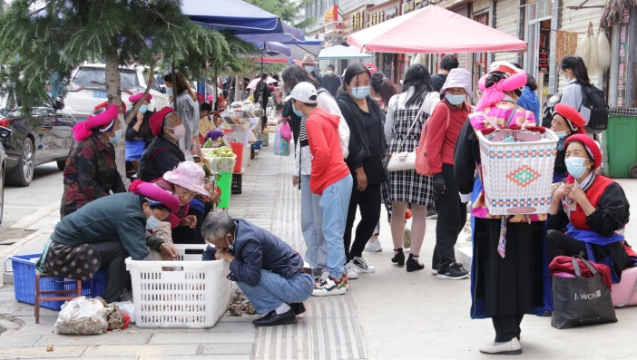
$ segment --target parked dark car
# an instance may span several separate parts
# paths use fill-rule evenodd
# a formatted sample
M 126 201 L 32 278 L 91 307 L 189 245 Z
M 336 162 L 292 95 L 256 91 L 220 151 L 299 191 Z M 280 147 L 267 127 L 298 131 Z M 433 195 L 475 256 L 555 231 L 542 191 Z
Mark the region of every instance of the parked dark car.
M 5 167 L 6 157 L 3 145 L 2 146 L 2 141 L 9 138 L 11 134 L 10 130 L 4 127 L 0 127 L 0 223 L 1 225 L 3 216 L 4 196 L 4 189 L 5 171 Z
M 72 128 L 76 122 L 74 117 L 59 111 L 65 107 L 61 99 L 55 100 L 48 98 L 39 102 L 43 105 L 33 108 L 28 116 L 23 114 L 20 100 L 11 94 L 0 95 L 0 126 L 8 128 L 11 132 L 10 136 L 2 141 L 6 155 L 6 179 L 8 184 L 27 187 L 32 180 L 35 166 L 55 160 L 59 169 L 63 170 L 73 142 Z

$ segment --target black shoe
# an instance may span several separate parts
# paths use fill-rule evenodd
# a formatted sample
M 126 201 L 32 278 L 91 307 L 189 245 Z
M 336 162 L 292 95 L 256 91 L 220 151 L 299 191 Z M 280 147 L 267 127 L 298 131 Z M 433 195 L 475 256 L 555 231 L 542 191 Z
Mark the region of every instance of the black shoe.
M 414 255 L 410 253 L 406 263 L 406 270 L 407 272 L 411 272 L 420 270 L 424 269 L 425 266 L 417 261 L 418 255 Z
M 391 260 L 392 262 L 398 266 L 402 266 L 401 267 L 405 265 L 405 257 L 403 252 L 403 248 L 398 248 L 393 250 L 396 252 L 397 252 Z
M 296 322 L 296 316 L 292 307 L 288 311 L 282 314 L 277 314 L 275 310 L 272 311 L 263 317 L 253 321 L 254 326 L 272 326 L 288 324 L 292 324 Z
M 302 302 L 300 303 L 292 303 L 288 305 L 293 309 L 295 315 L 299 315 L 304 313 L 307 310 Z
M 440 279 L 449 279 L 456 280 L 463 279 L 469 277 L 470 272 L 463 268 L 462 264 L 454 262 L 450 264 L 444 269 L 439 269 L 437 276 Z

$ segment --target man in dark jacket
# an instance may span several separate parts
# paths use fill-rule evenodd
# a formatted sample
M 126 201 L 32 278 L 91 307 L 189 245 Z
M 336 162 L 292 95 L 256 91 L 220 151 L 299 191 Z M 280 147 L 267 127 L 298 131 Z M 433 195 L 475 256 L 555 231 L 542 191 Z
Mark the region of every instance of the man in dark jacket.
M 305 312 L 303 301 L 311 296 L 314 284 L 310 268 L 304 268 L 301 256 L 286 243 L 274 235 L 243 219 L 233 219 L 225 212 L 212 212 L 206 217 L 201 230 L 203 237 L 216 248 L 206 249 L 205 258 L 223 259 L 230 264 L 230 273 L 228 279 L 235 281 L 259 314 L 265 315 L 252 323 L 256 326 L 270 326 L 296 323 L 296 315 Z
M 339 76 L 334 73 L 335 68 L 333 64 L 328 64 L 326 69 L 327 74 L 323 76 L 323 86 L 333 97 L 337 97 L 337 92 L 341 85 L 341 80 Z
M 458 68 L 459 64 L 458 59 L 454 55 L 448 54 L 443 57 L 440 62 L 440 70 L 438 74 L 431 76 L 432 85 L 435 91 L 440 92 L 440 91 L 446 80 L 447 76 L 451 70 L 451 69 Z

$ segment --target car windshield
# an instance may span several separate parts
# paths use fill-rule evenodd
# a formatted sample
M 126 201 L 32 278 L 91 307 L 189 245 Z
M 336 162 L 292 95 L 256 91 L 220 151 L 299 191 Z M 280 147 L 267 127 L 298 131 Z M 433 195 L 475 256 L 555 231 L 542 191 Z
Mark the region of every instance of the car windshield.
M 105 87 L 106 82 L 105 77 L 105 69 L 101 68 L 81 67 L 77 72 L 72 82 L 76 85 L 87 87 Z M 121 89 L 123 89 L 139 87 L 139 82 L 135 70 L 129 69 L 120 69 Z

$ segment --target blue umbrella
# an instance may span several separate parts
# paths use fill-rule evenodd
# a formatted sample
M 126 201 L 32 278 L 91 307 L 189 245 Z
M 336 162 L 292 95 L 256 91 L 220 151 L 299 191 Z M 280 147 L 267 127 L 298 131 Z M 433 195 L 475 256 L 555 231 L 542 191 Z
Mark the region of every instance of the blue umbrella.
M 290 48 L 282 43 L 276 42 L 265 42 L 263 43 L 256 43 L 255 45 L 260 49 L 267 55 L 270 56 L 285 55 L 285 57 L 290 57 L 292 52 Z
M 229 31 L 246 42 L 256 43 L 270 41 L 285 41 L 304 40 L 303 31 L 281 21 L 277 16 L 255 6 L 239 0 L 183 0 L 181 5 L 182 13 L 186 15 L 195 23 L 203 27 L 223 31 Z

